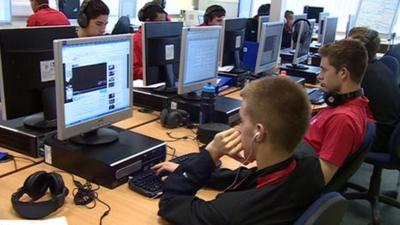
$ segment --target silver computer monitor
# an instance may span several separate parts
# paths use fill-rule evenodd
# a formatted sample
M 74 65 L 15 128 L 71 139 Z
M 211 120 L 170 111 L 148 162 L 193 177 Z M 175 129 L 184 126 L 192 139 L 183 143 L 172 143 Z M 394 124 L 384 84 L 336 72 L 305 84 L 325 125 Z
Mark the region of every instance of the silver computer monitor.
M 4 0 L 0 1 L 0 25 L 3 24 L 10 24 L 12 21 L 12 13 L 11 0 Z
M 96 143 L 102 143 L 102 138 L 107 139 L 116 135 L 111 129 L 102 128 L 111 124 L 132 116 L 132 35 L 115 35 L 87 38 L 64 39 L 54 41 L 54 48 L 56 79 L 57 119 L 57 136 L 59 140 L 65 140 L 74 136 L 78 139 L 85 139 L 85 134 L 90 133 Z
M 270 18 L 269 16 L 259 16 L 258 19 L 258 29 L 257 42 L 260 42 L 261 30 L 261 26 L 262 28 L 263 23 L 269 22 Z
M 202 24 L 204 20 L 203 16 L 204 16 L 205 11 L 199 10 L 185 10 L 184 16 L 185 14 L 184 21 L 185 26 L 196 26 Z
M 338 17 L 325 17 L 324 20 L 324 24 L 322 36 L 320 44 L 323 45 L 331 43 L 335 41 L 336 36 L 336 32 L 338 21 Z
M 281 43 L 284 24 L 283 22 L 269 22 L 267 23 L 263 23 L 261 29 L 261 36 L 259 44 L 255 70 L 255 74 L 267 71 L 273 69 L 277 64 Z
M 218 63 L 218 56 L 220 49 L 220 36 L 223 29 L 219 26 L 213 26 L 211 27 L 194 27 L 190 28 L 186 27 L 182 29 L 182 37 L 181 52 L 179 76 L 178 89 L 178 94 L 180 95 L 199 90 L 208 83 L 215 83 L 217 79 Z
M 308 54 L 311 42 L 312 34 L 311 26 L 307 26 L 309 25 L 304 21 L 299 21 L 301 22 L 297 23 L 295 29 L 294 27 L 294 32 L 297 32 L 297 38 L 296 42 L 294 55 L 292 64 L 296 65 L 304 61 L 308 58 Z M 306 32 L 311 34 L 307 35 L 306 36 Z M 307 30 L 306 29 L 311 29 L 307 32 Z

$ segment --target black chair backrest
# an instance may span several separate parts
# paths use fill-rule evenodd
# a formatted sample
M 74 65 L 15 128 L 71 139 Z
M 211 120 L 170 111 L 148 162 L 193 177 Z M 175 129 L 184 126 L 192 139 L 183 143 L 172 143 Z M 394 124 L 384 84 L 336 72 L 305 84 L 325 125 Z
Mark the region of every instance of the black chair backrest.
M 374 123 L 368 123 L 367 132 L 364 138 L 364 140 L 360 148 L 356 152 L 346 159 L 342 166 L 340 167 L 331 180 L 325 187 L 324 191 L 327 192 L 338 191 L 340 192 L 350 178 L 359 168 L 363 162 L 366 157 L 373 142 L 375 138 L 375 132 L 376 128 Z
M 391 155 L 392 161 L 399 163 L 400 163 L 400 122 L 398 122 L 395 128 L 392 133 L 389 143 L 389 151 Z
M 130 20 L 128 16 L 121 16 L 118 20 L 118 21 L 114 27 L 112 34 L 120 34 L 133 33 L 133 30 L 131 29 Z
M 393 46 L 390 49 L 385 55 L 389 55 L 397 59 L 400 64 L 400 44 L 398 44 Z

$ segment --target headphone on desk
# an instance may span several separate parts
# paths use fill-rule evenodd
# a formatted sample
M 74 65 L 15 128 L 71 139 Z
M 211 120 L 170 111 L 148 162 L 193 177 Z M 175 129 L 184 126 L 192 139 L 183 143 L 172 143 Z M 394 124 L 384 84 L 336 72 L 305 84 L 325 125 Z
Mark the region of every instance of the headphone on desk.
M 182 126 L 188 126 L 191 124 L 190 121 L 190 115 L 187 111 L 179 109 L 173 109 L 175 110 L 169 109 L 163 109 L 161 112 L 160 118 L 160 122 L 162 126 L 167 128 L 169 129 L 173 129 Z
M 350 100 L 360 97 L 364 96 L 364 92 L 362 88 L 361 89 L 351 92 L 343 94 L 335 93 L 326 93 L 324 97 L 324 99 L 325 103 L 329 106 L 334 107 L 341 105 Z
M 16 192 L 12 194 L 11 199 L 12 205 L 14 209 L 22 218 L 31 219 L 38 219 L 46 216 L 53 212 L 54 212 L 64 204 L 65 198 L 68 195 L 69 191 L 66 187 L 62 178 L 59 174 L 54 172 L 48 173 L 44 171 L 39 171 L 32 174 L 25 180 L 24 185 L 20 188 Z M 48 188 L 50 191 L 52 197 L 49 201 L 34 202 L 44 196 Z M 20 198 L 26 193 L 31 199 L 30 201 L 21 201 Z
M 307 28 L 303 26 L 303 31 L 300 38 L 300 43 L 302 43 L 302 44 L 307 40 L 309 40 L 311 43 L 312 32 L 311 23 L 306 19 L 301 18 L 296 20 L 295 20 L 292 26 L 292 38 L 294 43 L 296 43 L 300 30 L 300 26 L 296 27 L 297 24 L 301 25 L 300 24 L 300 22 L 304 22 L 307 24 Z
M 86 12 L 88 5 L 91 1 L 92 0 L 84 0 L 81 6 L 80 7 L 78 16 L 77 21 L 80 27 L 85 28 L 89 25 L 89 19 L 87 15 L 86 16 Z

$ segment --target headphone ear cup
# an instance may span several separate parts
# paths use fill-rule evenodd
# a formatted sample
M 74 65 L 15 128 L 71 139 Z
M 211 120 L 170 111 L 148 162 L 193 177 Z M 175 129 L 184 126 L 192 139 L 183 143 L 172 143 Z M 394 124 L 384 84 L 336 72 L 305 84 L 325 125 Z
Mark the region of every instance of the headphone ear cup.
M 180 115 L 180 123 L 184 126 L 188 126 L 190 123 L 190 115 L 187 111 L 179 109 L 178 110 L 178 111 Z
M 162 110 L 160 116 L 160 122 L 163 127 L 166 127 L 167 125 L 167 118 L 169 111 L 169 109 L 166 109 L 166 108 Z
M 48 186 L 49 179 L 48 178 L 48 173 L 44 171 L 37 171 L 29 176 L 25 181 L 23 187 L 23 189 L 28 196 L 34 201 L 42 197 L 46 193 Z
M 342 102 L 340 96 L 340 95 L 328 93 L 326 93 L 324 97 L 324 100 L 327 105 L 333 107 L 335 107 L 341 104 Z
M 54 172 L 50 172 L 52 173 L 49 173 L 49 181 L 48 185 L 51 193 L 54 195 L 58 195 L 62 193 L 65 187 L 64 182 L 61 176 L 61 175 L 58 174 Z
M 169 112 L 167 118 L 167 128 L 172 129 L 179 127 L 181 119 L 181 117 L 180 113 L 176 110 L 173 110 Z
M 84 0 L 84 1 L 81 6 L 79 12 L 78 16 L 77 21 L 80 27 L 85 28 L 89 25 L 89 20 L 85 12 L 88 5 L 91 0 Z

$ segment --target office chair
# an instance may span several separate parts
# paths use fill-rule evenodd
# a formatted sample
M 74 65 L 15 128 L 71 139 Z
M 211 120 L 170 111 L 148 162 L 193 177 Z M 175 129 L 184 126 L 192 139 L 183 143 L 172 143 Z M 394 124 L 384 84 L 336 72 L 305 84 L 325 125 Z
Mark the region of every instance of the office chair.
M 391 136 L 389 143 L 389 153 L 368 152 L 365 162 L 374 166 L 372 174 L 370 178 L 369 188 L 368 189 L 356 184 L 350 183 L 349 182 L 348 187 L 360 192 L 345 193 L 344 196 L 350 200 L 355 199 L 368 200 L 371 206 L 372 220 L 372 225 L 376 225 L 380 224 L 378 203 L 381 202 L 400 209 L 400 202 L 395 199 L 397 198 L 385 195 L 381 195 L 380 191 L 381 177 L 383 169 L 394 170 L 400 171 L 400 121 L 396 126 Z M 397 187 L 399 186 L 400 180 L 397 180 Z
M 333 191 L 344 192 L 348 181 L 354 173 L 356 173 L 359 168 L 364 161 L 370 149 L 375 138 L 376 131 L 376 127 L 374 123 L 368 123 L 367 128 L 367 132 L 365 136 L 362 144 L 359 149 L 355 153 L 345 160 L 344 164 L 340 167 L 334 176 L 328 184 L 324 187 L 324 192 L 331 192 Z
M 130 20 L 128 16 L 121 16 L 118 20 L 114 27 L 112 34 L 120 34 L 133 33 L 133 29 L 132 29 L 130 24 Z
M 347 209 L 347 201 L 342 195 L 337 192 L 330 192 L 324 194 L 311 205 L 301 216 L 293 225 L 336 225 L 340 224 Z
M 397 45 L 392 46 L 389 50 L 385 55 L 388 55 L 393 57 L 397 59 L 400 64 L 400 44 L 395 44 Z
M 398 60 L 394 57 L 389 55 L 385 55 L 379 59 L 382 63 L 383 63 L 393 72 L 394 78 L 399 86 L 400 82 L 400 64 Z

